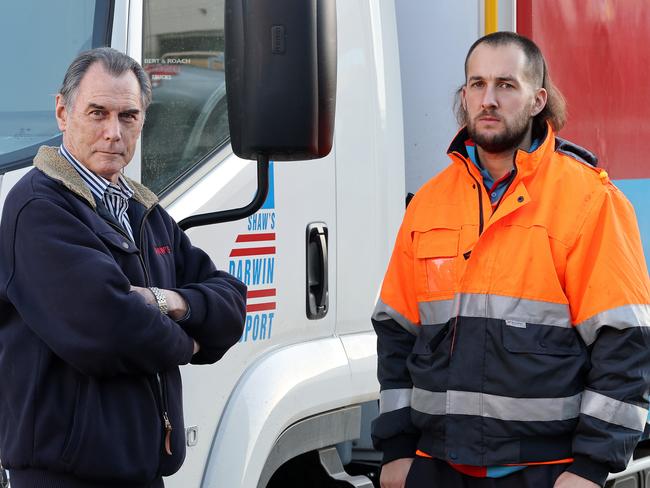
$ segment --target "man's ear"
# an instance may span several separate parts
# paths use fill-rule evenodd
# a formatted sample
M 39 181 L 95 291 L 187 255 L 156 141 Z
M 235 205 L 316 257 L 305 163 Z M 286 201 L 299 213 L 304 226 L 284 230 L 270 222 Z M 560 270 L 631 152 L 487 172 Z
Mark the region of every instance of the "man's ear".
M 539 88 L 536 92 L 532 109 L 531 113 L 531 117 L 534 117 L 542 111 L 546 105 L 548 97 L 547 91 L 543 88 Z
M 466 86 L 465 84 L 461 87 L 460 92 L 460 101 L 463 111 L 467 112 L 466 93 Z
M 56 94 L 56 101 L 55 114 L 58 126 L 61 132 L 65 132 L 67 124 L 67 120 L 68 114 L 66 107 L 63 102 L 63 98 L 61 94 Z

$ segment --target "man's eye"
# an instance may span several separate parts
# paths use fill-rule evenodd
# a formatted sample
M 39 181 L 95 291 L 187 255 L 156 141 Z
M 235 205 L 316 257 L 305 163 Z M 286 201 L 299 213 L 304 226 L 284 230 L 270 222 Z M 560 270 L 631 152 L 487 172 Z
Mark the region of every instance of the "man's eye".
M 501 88 L 512 88 L 515 87 L 511 84 L 506 82 L 503 82 L 499 84 L 500 89 Z
M 119 114 L 122 119 L 130 120 L 128 121 L 135 120 L 136 120 L 136 116 L 134 114 L 128 113 Z
M 90 115 L 96 118 L 99 117 L 101 117 L 103 114 L 103 112 L 99 110 L 94 110 L 90 112 Z
M 476 88 L 480 88 L 484 86 L 484 82 L 480 81 L 475 81 L 469 86 Z

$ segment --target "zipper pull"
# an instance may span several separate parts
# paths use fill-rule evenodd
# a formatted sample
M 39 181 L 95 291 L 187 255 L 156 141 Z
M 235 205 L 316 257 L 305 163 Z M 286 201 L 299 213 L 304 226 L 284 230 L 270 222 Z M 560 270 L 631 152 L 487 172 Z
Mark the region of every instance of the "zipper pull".
M 165 451 L 167 455 L 172 455 L 171 448 L 171 438 L 172 426 L 167 414 L 166 410 L 163 415 L 165 434 Z

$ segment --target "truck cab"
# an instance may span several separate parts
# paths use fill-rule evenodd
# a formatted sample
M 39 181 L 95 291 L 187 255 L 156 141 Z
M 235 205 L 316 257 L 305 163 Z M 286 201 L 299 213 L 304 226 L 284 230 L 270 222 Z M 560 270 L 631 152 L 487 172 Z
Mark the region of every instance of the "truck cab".
M 352 459 L 352 440 L 357 452 L 370 452 L 369 440 L 360 443 L 362 425 L 368 426 L 377 405 L 375 337 L 369 319 L 404 207 L 404 175 L 400 83 L 393 4 L 374 2 L 338 2 L 338 82 L 334 145 L 327 158 L 303 162 L 270 162 L 268 194 L 261 208 L 245 219 L 186 230 L 193 243 L 208 252 L 216 265 L 244 281 L 249 288 L 245 330 L 239 342 L 216 365 L 183 367 L 187 457 L 181 471 L 165 482 L 170 487 L 205 486 L 283 486 L 281 467 L 291 460 L 336 472 L 339 455 L 325 454 L 312 460 L 304 455 L 337 446 L 346 463 Z M 142 0 L 40 2 L 32 0 L 3 4 L 4 38 L 7 55 L 6 66 L 12 66 L 2 85 L 8 95 L 0 105 L 0 207 L 12 185 L 29 170 L 39 145 L 59 146 L 61 139 L 54 116 L 54 100 L 67 66 L 80 51 L 108 44 L 140 61 L 152 80 L 153 96 L 137 151 L 124 173 L 158 193 L 161 203 L 178 222 L 192 216 L 246 205 L 256 191 L 256 163 L 237 158 L 230 143 L 224 68 L 224 0 L 183 2 Z
M 374 483 L 379 454 L 371 450 L 368 427 L 377 412 L 376 347 L 370 317 L 404 209 L 406 196 L 447 165 L 446 148 L 456 130 L 451 107 L 455 90 L 463 83 L 463 57 L 474 40 L 492 29 L 516 30 L 537 40 L 553 66 L 566 50 L 557 32 L 545 31 L 553 2 L 525 0 L 482 0 L 475 2 L 341 0 L 336 3 L 338 61 L 334 139 L 331 152 L 321 160 L 270 163 L 268 194 L 259 210 L 242 220 L 188 228 L 192 242 L 206 251 L 217 265 L 247 283 L 249 290 L 245 330 L 239 342 L 216 365 L 183 367 L 187 458 L 181 470 L 165 482 L 168 487 L 225 487 L 335 486 L 341 482 L 368 488 Z M 256 164 L 234 155 L 229 131 L 225 68 L 225 0 L 59 0 L 55 2 L 9 0 L 0 7 L 5 72 L 0 82 L 4 95 L 0 105 L 0 210 L 10 188 L 29 171 L 38 146 L 62 144 L 54 115 L 54 100 L 67 66 L 81 50 L 109 45 L 140 61 L 152 81 L 153 99 L 136 152 L 124 173 L 155 191 L 166 209 L 179 223 L 193 216 L 246 205 L 256 191 Z M 645 18 L 650 11 L 643 0 L 622 7 L 606 1 L 588 5 L 572 0 L 552 14 L 573 26 L 591 26 L 589 35 L 598 36 L 598 25 L 616 26 L 616 19 Z M 611 174 L 636 207 L 646 249 L 650 223 L 645 206 L 647 183 L 641 171 L 615 170 Z M 620 488 L 649 486 L 647 449 L 641 444 L 628 472 L 614 475 L 609 483 Z M 600 121 L 595 136 L 624 126 Z M 581 87 L 566 81 L 559 87 L 580 96 Z M 581 131 L 590 116 L 578 111 Z M 634 118 L 647 111 L 647 105 L 637 104 Z M 576 142 L 589 145 L 578 131 Z M 603 54 L 595 48 L 588 52 L 596 58 Z M 648 63 L 630 63 L 639 70 Z M 577 102 L 583 111 L 590 104 Z

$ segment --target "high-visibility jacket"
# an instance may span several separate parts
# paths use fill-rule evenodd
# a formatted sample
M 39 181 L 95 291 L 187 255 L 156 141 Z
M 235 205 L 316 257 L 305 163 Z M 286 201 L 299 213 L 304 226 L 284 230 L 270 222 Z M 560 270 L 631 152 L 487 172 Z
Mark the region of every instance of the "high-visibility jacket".
M 407 209 L 372 318 L 378 337 L 378 375 L 381 387 L 380 415 L 373 425 L 374 445 L 384 452 L 384 461 L 414 456 L 416 449 L 451 463 L 478 466 L 534 463 L 573 458 L 569 470 L 588 479 L 604 481 L 608 472 L 623 470 L 647 422 L 650 370 L 650 287 L 634 210 L 626 198 L 594 164 L 596 158 L 586 150 L 561 139 L 547 126 L 543 142 L 534 152 L 516 151 L 515 177 L 494 212 L 477 167 L 468 158 L 465 147 L 468 132 L 461 130 L 448 149 L 452 164 L 422 187 Z

